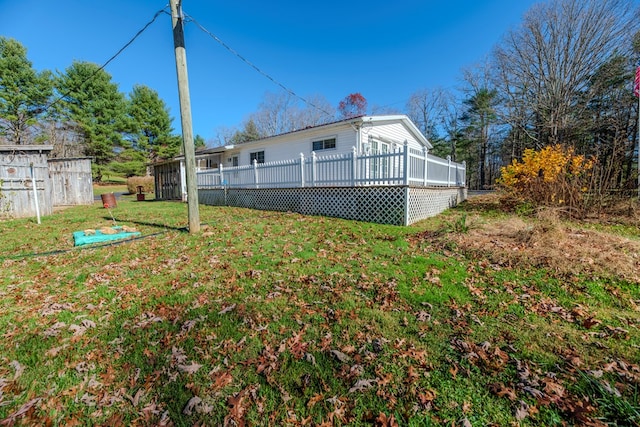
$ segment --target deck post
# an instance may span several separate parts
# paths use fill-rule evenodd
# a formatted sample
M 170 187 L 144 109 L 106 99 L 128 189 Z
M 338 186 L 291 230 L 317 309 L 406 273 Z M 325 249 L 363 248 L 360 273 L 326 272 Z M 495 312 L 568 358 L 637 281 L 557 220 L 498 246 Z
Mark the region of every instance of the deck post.
M 401 225 L 408 226 L 409 224 L 410 216 L 410 212 L 409 210 L 410 206 L 409 200 L 410 202 L 410 189 L 407 185 L 404 189 L 404 216 L 403 221 L 405 222 Z
M 448 187 L 452 186 L 451 185 L 451 177 L 450 179 L 451 171 L 451 155 L 447 156 L 448 168 L 447 186 Z
M 305 164 L 304 154 L 302 153 L 300 153 L 300 163 L 301 183 L 301 187 L 304 188 L 305 186 L 305 179 L 304 162 Z
M 409 147 L 408 142 L 406 139 L 404 142 L 404 163 L 403 167 L 404 171 L 404 185 L 408 185 L 409 183 Z
M 312 151 L 311 156 L 312 156 L 311 167 L 312 167 L 311 174 L 311 186 L 315 187 L 316 175 L 316 164 L 317 160 L 315 151 Z
M 463 187 L 466 187 L 466 160 L 463 160 L 462 163 L 464 175 L 463 179 L 461 183 L 462 188 Z
M 224 185 L 224 179 L 223 172 L 224 174 L 223 167 L 222 163 L 221 162 L 219 166 L 220 178 L 220 185 Z
M 254 173 L 254 180 L 255 188 L 259 188 L 258 177 L 258 166 L 257 159 L 254 159 L 253 163 Z
M 423 147 L 424 162 L 424 166 L 423 170 L 424 174 L 423 182 L 423 186 L 427 187 L 428 177 L 428 149 L 427 147 Z
M 356 183 L 356 179 L 357 159 L 357 154 L 356 147 L 352 147 L 352 170 L 351 183 L 352 187 L 355 187 Z

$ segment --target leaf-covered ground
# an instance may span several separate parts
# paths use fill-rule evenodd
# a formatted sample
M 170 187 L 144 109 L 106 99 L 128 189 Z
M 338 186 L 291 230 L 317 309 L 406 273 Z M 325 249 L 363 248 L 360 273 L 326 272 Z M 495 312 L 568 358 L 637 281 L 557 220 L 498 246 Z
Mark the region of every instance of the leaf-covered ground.
M 187 206 L 177 203 L 128 201 L 125 197 L 111 213 L 98 205 L 66 209 L 46 218 L 39 227 L 31 220 L 0 221 L 0 335 L 0 425 L 382 425 L 523 425 L 640 425 L 640 302 L 637 225 L 567 224 L 555 220 L 519 218 L 498 213 L 471 200 L 439 217 L 405 228 L 293 214 L 200 206 L 203 233 L 186 234 Z M 138 228 L 146 237 L 119 244 L 74 250 L 71 232 L 110 224 L 114 221 Z

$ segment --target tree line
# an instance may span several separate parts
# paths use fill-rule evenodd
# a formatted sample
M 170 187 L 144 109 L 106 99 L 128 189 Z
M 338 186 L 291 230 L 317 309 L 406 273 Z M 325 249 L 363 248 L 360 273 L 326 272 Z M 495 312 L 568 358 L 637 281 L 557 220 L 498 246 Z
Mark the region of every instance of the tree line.
M 634 75 L 640 54 L 639 9 L 633 1 L 615 0 L 552 0 L 534 5 L 524 16 L 521 25 L 505 34 L 482 64 L 463 71 L 462 99 L 456 102 L 454 96 L 444 91 L 427 91 L 416 94 L 409 103 L 410 114 L 443 152 L 457 159 L 467 161 L 470 188 L 487 188 L 494 184 L 501 166 L 521 158 L 526 149 L 538 150 L 559 144 L 570 148 L 578 154 L 595 160 L 592 190 L 602 192 L 635 186 L 637 169 L 638 99 L 633 93 Z
M 367 105 L 365 97 L 358 93 L 350 94 L 335 108 L 320 94 L 302 100 L 288 93 L 267 93 L 258 108 L 239 126 L 219 129 L 211 145 L 236 144 L 329 122 L 349 115 L 391 113 L 406 113 L 434 145 L 433 154 L 467 163 L 467 185 L 473 189 L 493 188 L 501 167 L 521 158 L 526 149 L 536 150 L 559 144 L 569 147 L 578 154 L 594 160 L 592 189 L 600 193 L 634 188 L 637 176 L 638 98 L 633 94 L 634 75 L 640 55 L 640 10 L 632 0 L 549 0 L 533 6 L 524 16 L 520 25 L 507 32 L 482 62 L 461 70 L 460 85 L 457 89 L 423 88 L 413 92 L 402 110 Z M 173 156 L 179 151 L 180 138 L 173 134 L 168 109 L 155 91 L 144 86 L 136 86 L 128 96 L 121 94 L 107 73 L 94 64 L 75 62 L 59 76 L 35 72 L 26 58 L 24 49 L 17 41 L 0 39 L 0 136 L 10 143 L 21 144 L 48 140 L 60 155 L 91 155 L 97 164 L 133 170 L 135 165 Z
M 155 90 L 143 85 L 136 85 L 128 95 L 121 93 L 109 74 L 95 63 L 75 61 L 61 73 L 55 74 L 47 70 L 38 73 L 27 58 L 25 47 L 17 40 L 0 37 L 0 144 L 17 145 L 46 143 L 53 146 L 52 157 L 92 157 L 94 178 L 99 182 L 106 173 L 128 176 L 145 174 L 147 164 L 160 160 L 171 158 L 180 153 L 181 137 L 173 132 L 169 109 Z M 198 136 L 195 142 L 204 147 L 204 139 Z
M 627 0 L 551 0 L 533 6 L 524 16 L 521 24 L 506 33 L 482 62 L 461 70 L 460 87 L 455 89 L 425 88 L 417 90 L 410 96 L 403 110 L 372 106 L 369 113 L 406 113 L 434 145 L 434 154 L 467 163 L 467 186 L 473 189 L 493 188 L 501 167 L 521 158 L 526 149 L 540 150 L 545 147 L 560 144 L 572 148 L 577 154 L 594 159 L 592 190 L 603 193 L 616 189 L 634 189 L 637 177 L 638 99 L 633 93 L 634 75 L 640 55 L 640 12 L 634 2 Z M 335 119 L 334 110 L 322 96 L 313 97 L 314 108 L 299 102 L 287 93 L 266 95 L 257 112 L 251 114 L 240 129 L 221 129 L 217 137 L 217 143 L 237 143 L 319 124 Z

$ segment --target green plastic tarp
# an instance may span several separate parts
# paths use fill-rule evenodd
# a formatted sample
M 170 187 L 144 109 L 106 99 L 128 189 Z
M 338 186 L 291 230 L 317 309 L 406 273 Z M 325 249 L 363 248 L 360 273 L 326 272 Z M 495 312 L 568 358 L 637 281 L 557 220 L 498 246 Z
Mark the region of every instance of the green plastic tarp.
M 74 246 L 78 246 L 96 243 L 99 243 L 124 239 L 141 235 L 141 232 L 126 232 L 122 231 L 122 227 L 116 226 L 111 228 L 119 232 L 112 234 L 104 234 L 99 230 L 95 230 L 95 234 L 91 233 L 87 234 L 83 231 L 79 231 L 73 232 Z

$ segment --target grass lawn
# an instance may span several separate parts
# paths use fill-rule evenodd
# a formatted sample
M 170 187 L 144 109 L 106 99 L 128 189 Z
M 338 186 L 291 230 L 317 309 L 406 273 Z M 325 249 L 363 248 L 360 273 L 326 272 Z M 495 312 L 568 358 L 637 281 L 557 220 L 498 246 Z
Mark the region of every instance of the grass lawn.
M 522 218 L 498 212 L 491 204 L 468 202 L 439 216 L 405 228 L 294 214 L 201 206 L 202 233 L 187 234 L 187 204 L 135 200 L 135 195 L 119 197 L 117 207 L 107 211 L 98 201 L 92 206 L 67 208 L 44 218 L 39 226 L 30 218 L 0 222 L 0 334 L 0 425 L 368 425 L 391 426 L 469 425 L 478 426 L 640 425 L 640 235 L 637 222 L 568 223 L 550 218 Z M 137 228 L 144 237 L 118 244 L 73 248 L 72 232 L 115 224 Z

